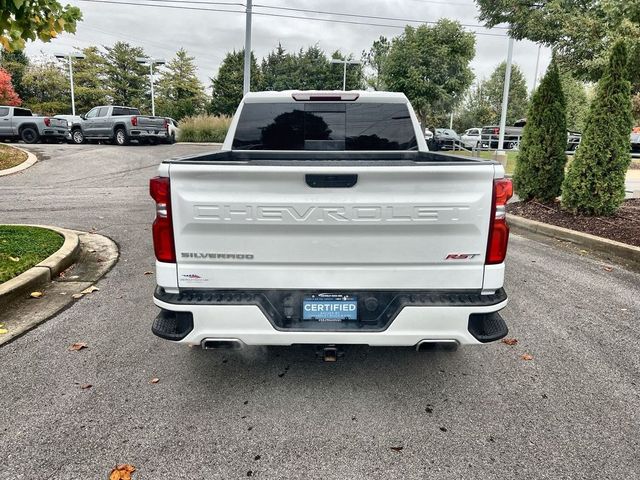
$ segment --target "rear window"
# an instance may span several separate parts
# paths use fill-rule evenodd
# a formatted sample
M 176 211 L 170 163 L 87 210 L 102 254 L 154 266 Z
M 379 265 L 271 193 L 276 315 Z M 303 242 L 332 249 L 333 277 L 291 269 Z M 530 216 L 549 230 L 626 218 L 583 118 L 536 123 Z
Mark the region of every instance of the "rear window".
M 32 112 L 30 110 L 26 109 L 18 108 L 14 108 L 14 113 L 12 114 L 16 117 L 20 116 L 23 117 L 30 117 L 32 116 Z
M 138 109 L 129 108 L 121 107 L 114 107 L 112 112 L 112 116 L 123 116 L 136 115 L 140 115 L 140 113 Z
M 233 150 L 305 150 L 326 151 L 399 150 L 410 150 L 418 148 L 414 130 L 407 106 L 403 104 L 343 103 L 317 102 L 319 103 L 249 103 L 244 105 L 241 113 L 233 142 Z

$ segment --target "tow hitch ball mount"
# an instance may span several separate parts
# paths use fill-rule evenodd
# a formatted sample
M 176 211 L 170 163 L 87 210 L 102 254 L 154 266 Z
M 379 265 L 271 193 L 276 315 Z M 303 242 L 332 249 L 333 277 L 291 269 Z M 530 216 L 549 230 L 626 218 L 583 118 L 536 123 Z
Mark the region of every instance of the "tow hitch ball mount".
M 340 357 L 344 356 L 343 350 L 339 348 L 335 345 L 327 345 L 323 346 L 319 346 L 317 350 L 317 356 L 321 358 L 325 362 L 336 362 Z

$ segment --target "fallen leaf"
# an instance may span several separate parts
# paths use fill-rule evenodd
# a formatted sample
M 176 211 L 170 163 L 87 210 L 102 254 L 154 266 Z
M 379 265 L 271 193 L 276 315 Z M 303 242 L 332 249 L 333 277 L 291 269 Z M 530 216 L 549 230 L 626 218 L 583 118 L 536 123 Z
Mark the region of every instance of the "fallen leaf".
M 527 361 L 533 360 L 534 358 L 533 356 L 527 353 L 524 354 L 520 356 L 521 359 Z
M 155 272 L 151 271 L 146 271 L 145 270 L 144 275 L 151 275 Z
M 518 340 L 515 338 L 504 338 L 500 341 L 503 343 L 507 345 L 512 346 L 518 344 Z
M 82 294 L 89 294 L 99 290 L 100 289 L 94 286 L 91 286 L 85 289 L 80 292 Z
M 20 257 L 15 257 L 9 256 L 8 259 L 14 262 L 18 262 L 20 261 Z
M 0 328 L 0 335 L 3 335 L 8 333 L 8 330 L 4 328 Z
M 159 382 L 159 378 L 155 377 L 151 379 L 150 383 L 153 384 L 157 384 Z
M 72 298 L 77 299 L 81 298 L 84 295 L 81 293 L 77 293 L 72 295 Z
M 113 468 L 109 476 L 109 480 L 131 480 L 131 474 L 137 470 L 133 465 L 125 464 L 121 464 Z
M 607 266 L 603 267 L 604 270 L 608 272 L 614 271 L 613 270 L 613 268 L 609 266 Z
M 84 390 L 87 389 L 91 388 L 92 386 L 92 384 L 82 384 L 80 388 Z
M 389 447 L 394 451 L 399 452 L 403 450 L 403 446 L 399 446 L 395 447 Z
M 73 343 L 68 349 L 70 351 L 80 351 L 80 350 L 88 348 L 87 344 L 86 343 L 76 342 L 77 343 Z
M 33 291 L 35 292 L 31 292 L 30 297 L 33 298 L 39 298 L 43 296 L 43 293 L 38 291 Z

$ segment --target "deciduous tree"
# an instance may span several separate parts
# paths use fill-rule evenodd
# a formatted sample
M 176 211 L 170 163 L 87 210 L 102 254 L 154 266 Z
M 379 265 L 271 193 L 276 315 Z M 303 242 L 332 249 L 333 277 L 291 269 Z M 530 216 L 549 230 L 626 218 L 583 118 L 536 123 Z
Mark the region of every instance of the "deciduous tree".
M 0 49 L 0 67 L 7 71 L 11 76 L 13 86 L 16 92 L 21 97 L 25 95 L 22 87 L 22 78 L 30 62 L 28 57 L 20 50 L 9 51 Z
M 473 34 L 465 31 L 458 22 L 442 19 L 433 26 L 422 25 L 416 28 L 407 25 L 403 34 L 393 39 L 382 73 L 382 80 L 389 90 L 403 92 L 407 95 L 421 118 L 429 123 L 428 119 L 448 112 L 461 101 L 464 93 L 473 82 L 473 72 L 468 65 L 475 55 L 475 38 Z
M 0 67 L 0 105 L 17 106 L 21 105 L 21 99 L 15 91 L 12 84 L 11 79 L 11 75 L 7 71 Z
M 508 100 L 507 119 L 507 125 L 511 125 L 514 122 L 526 116 L 529 102 L 528 97 L 528 92 L 526 80 L 518 65 L 512 65 Z M 504 80 L 506 69 L 506 61 L 498 65 L 484 85 L 483 89 L 492 113 L 493 119 L 492 123 L 497 123 L 501 117 L 504 84 Z
M 63 31 L 74 33 L 76 29 L 76 23 L 83 18 L 79 8 L 68 5 L 64 7 L 55 0 L 1 0 L 0 5 L 0 46 L 8 51 L 24 49 L 26 41 L 39 39 L 44 42 L 48 42 Z
M 25 95 L 23 100 L 25 105 L 36 113 L 46 115 L 50 115 L 71 113 L 70 85 L 69 80 L 59 63 L 47 62 L 45 63 L 32 63 L 28 68 L 23 77 L 23 84 Z
M 363 62 L 369 73 L 365 76 L 367 84 L 375 90 L 384 90 L 385 88 L 382 78 L 382 73 L 384 69 L 384 64 L 388 56 L 389 51 L 391 47 L 391 43 L 385 36 L 381 36 L 376 40 L 374 41 L 369 51 L 363 51 L 362 56 Z

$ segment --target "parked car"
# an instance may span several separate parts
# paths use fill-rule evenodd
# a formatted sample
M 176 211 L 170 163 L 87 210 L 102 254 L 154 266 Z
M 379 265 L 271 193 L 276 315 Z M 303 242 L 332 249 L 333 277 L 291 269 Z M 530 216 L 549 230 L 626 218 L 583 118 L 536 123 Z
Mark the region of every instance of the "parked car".
M 460 138 L 461 142 L 465 147 L 470 148 L 476 148 L 479 146 L 481 139 L 481 128 L 470 128 L 463 133 Z
M 81 122 L 72 128 L 71 132 L 74 143 L 82 143 L 88 140 L 104 140 L 111 141 L 118 145 L 128 145 L 131 140 L 135 140 L 141 143 L 157 143 L 167 140 L 167 120 L 161 117 L 143 116 L 138 109 L 124 106 L 99 106 L 93 108 L 86 114 L 80 116 Z
M 67 132 L 67 124 L 65 120 L 43 116 L 34 116 L 30 110 L 24 108 L 9 106 L 0 106 L 0 140 L 15 140 L 20 139 L 26 143 L 32 144 L 37 143 L 42 140 L 63 141 Z
M 635 152 L 640 152 L 640 127 L 635 127 L 632 132 L 630 136 L 631 146 L 632 151 Z
M 522 119 L 515 122 L 513 126 L 506 126 L 504 140 L 502 148 L 506 150 L 519 149 L 521 139 L 526 123 L 526 119 Z M 482 128 L 481 135 L 480 146 L 485 149 L 498 149 L 500 130 L 500 126 L 486 126 Z M 578 147 L 581 140 L 581 132 L 567 130 L 567 142 L 566 151 L 575 151 Z
M 73 142 L 71 133 L 74 126 L 79 125 L 81 121 L 81 116 L 74 115 L 59 114 L 54 116 L 54 118 L 62 119 L 67 122 L 67 132 L 64 138 L 69 142 Z
M 523 130 L 526 123 L 526 119 L 521 119 L 512 126 L 506 126 L 505 129 L 504 141 L 501 149 L 518 149 Z M 480 144 L 483 149 L 499 149 L 499 143 L 500 127 L 495 125 L 482 127 L 481 134 L 481 140 Z
M 180 129 L 177 121 L 171 118 L 167 118 L 167 133 L 168 133 L 166 142 L 171 144 L 175 143 L 179 137 Z
M 149 186 L 157 206 L 152 231 L 157 270 L 154 303 L 161 309 L 151 328 L 155 336 L 208 349 L 264 345 L 322 344 L 326 359 L 335 359 L 335 345 L 412 346 L 419 349 L 432 343 L 481 344 L 502 338 L 509 330 L 498 312 L 508 304 L 503 284 L 508 236 L 505 207 L 513 188 L 501 165 L 491 160 L 428 152 L 422 129 L 405 94 L 382 92 L 287 92 L 250 92 L 243 98 L 220 151 L 163 160 Z
M 454 150 L 460 143 L 460 138 L 456 131 L 452 129 L 440 128 L 435 128 L 435 134 L 429 144 L 429 149 L 434 151 L 441 150 Z

